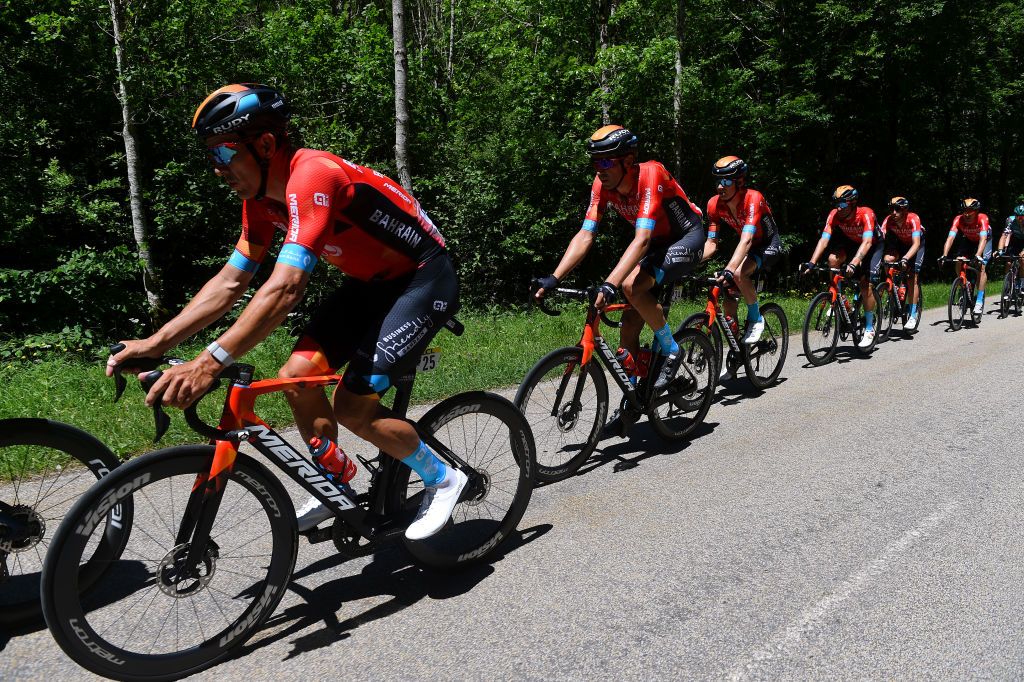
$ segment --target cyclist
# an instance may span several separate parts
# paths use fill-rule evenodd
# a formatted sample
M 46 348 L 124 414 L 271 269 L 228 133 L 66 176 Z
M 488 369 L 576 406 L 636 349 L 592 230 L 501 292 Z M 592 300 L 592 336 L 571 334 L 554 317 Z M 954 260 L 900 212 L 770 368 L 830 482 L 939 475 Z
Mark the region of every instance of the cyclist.
M 897 196 L 891 198 L 889 204 L 890 213 L 882 222 L 883 244 L 882 252 L 886 263 L 899 261 L 901 266 L 907 270 L 907 288 L 912 294 L 908 319 L 904 325 L 905 330 L 917 328 L 920 302 L 917 298 L 916 284 L 924 262 L 925 246 L 925 231 L 917 214 L 909 211 L 910 203 L 906 197 Z
M 846 275 L 851 278 L 858 272 L 870 252 L 877 227 L 874 211 L 868 207 L 859 205 L 859 191 L 849 185 L 841 185 L 833 191 L 832 199 L 835 206 L 828 215 L 822 234 L 810 260 L 800 267 L 803 272 L 809 272 L 821 256 L 827 252 L 829 267 L 838 268 L 845 264 Z M 860 275 L 861 297 L 864 303 L 865 315 L 865 331 L 858 345 L 866 348 L 871 346 L 875 336 L 874 321 L 875 299 L 867 273 Z M 833 231 L 838 226 L 838 232 Z
M 294 389 L 287 396 L 303 438 L 322 437 L 336 439 L 338 423 L 413 468 L 428 488 L 418 515 L 405 534 L 413 540 L 438 532 L 449 518 L 467 480 L 465 474 L 446 465 L 420 440 L 414 427 L 378 402 L 391 385 L 412 372 L 422 349 L 458 308 L 458 283 L 443 237 L 414 198 L 385 175 L 322 151 L 292 146 L 287 130 L 289 107 L 281 93 L 270 86 L 249 83 L 224 86 L 208 96 L 194 113 L 192 129 L 204 143 L 214 172 L 242 199 L 241 235 L 229 260 L 176 317 L 147 339 L 125 341 L 126 349 L 108 359 L 108 375 L 118 363 L 130 367 L 132 358 L 160 355 L 220 318 L 241 298 L 267 254 L 276 231 L 286 233 L 275 266 L 234 324 L 192 361 L 169 368 L 150 390 L 146 404 L 153 404 L 162 393 L 164 404 L 185 408 L 203 395 L 218 373 L 269 335 L 301 299 L 315 264 L 322 258 L 349 275 L 315 312 L 278 375 L 283 378 L 328 374 L 348 363 L 342 381 L 335 390 L 333 407 L 321 389 Z M 305 531 L 334 515 L 313 498 L 300 512 L 299 528 Z
M 960 202 L 961 213 L 954 218 L 943 249 L 942 258 L 947 257 L 956 241 L 957 247 L 956 256 L 973 257 L 979 262 L 979 281 L 975 304 L 974 313 L 979 315 L 983 312 L 985 287 L 987 282 L 986 265 L 992 253 L 991 231 L 988 216 L 980 212 L 981 203 L 978 199 L 967 197 Z M 961 270 L 964 264 L 958 264 L 957 273 Z
M 1019 256 L 1021 264 L 1024 265 L 1024 203 L 1014 207 L 1013 213 L 1007 218 L 1005 228 L 1000 238 L 998 247 L 1000 254 L 1010 256 Z M 1019 278 L 1017 284 L 1018 290 L 1022 286 Z
M 640 333 L 645 321 L 654 330 L 656 343 L 667 358 L 654 386 L 661 391 L 678 372 L 681 356 L 663 311 L 652 291 L 656 285 L 668 284 L 694 269 L 699 262 L 705 237 L 701 212 L 688 198 L 683 189 L 661 163 L 653 161 L 637 162 L 637 137 L 620 125 L 608 125 L 597 130 L 587 143 L 587 150 L 597 174 L 592 185 L 590 203 L 581 229 L 571 241 L 553 274 L 543 278 L 535 295 L 539 300 L 580 263 L 592 247 L 597 227 L 606 208 L 612 208 L 636 228 L 633 240 L 599 289 L 595 305 L 600 308 L 615 302 L 620 288 L 632 306 L 622 317 L 621 343 L 635 358 L 638 354 Z
M 717 160 L 712 169 L 712 174 L 718 181 L 716 193 L 709 201 L 707 207 L 709 226 L 702 260 L 707 260 L 716 253 L 721 236 L 719 230 L 724 223 L 739 233 L 739 242 L 723 272 L 724 279 L 735 283 L 747 305 L 747 328 L 742 342 L 746 344 L 755 344 L 764 333 L 765 323 L 760 313 L 758 298 L 752 279 L 756 271 L 770 269 L 781 255 L 782 247 L 779 231 L 769 206 L 763 194 L 747 186 L 748 164 L 737 156 L 727 156 Z M 724 305 L 727 315 L 736 318 L 737 302 L 727 298 Z

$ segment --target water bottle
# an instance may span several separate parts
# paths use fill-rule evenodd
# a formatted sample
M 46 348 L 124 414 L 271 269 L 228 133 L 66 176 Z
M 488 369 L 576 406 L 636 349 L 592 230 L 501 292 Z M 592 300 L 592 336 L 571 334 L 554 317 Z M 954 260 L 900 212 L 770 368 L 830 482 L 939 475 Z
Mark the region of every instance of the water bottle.
M 309 451 L 317 465 L 327 473 L 330 479 L 339 481 L 344 484 L 349 482 L 357 474 L 357 466 L 333 440 L 314 437 L 309 442 Z
M 897 289 L 899 301 L 904 303 L 906 292 L 906 285 L 901 284 Z
M 632 383 L 636 384 L 636 366 L 633 358 L 629 351 L 621 347 L 619 347 L 616 352 L 616 359 L 623 368 Z
M 738 334 L 738 321 L 734 319 L 730 316 L 726 315 L 726 321 L 730 329 L 734 335 Z
M 635 361 L 636 371 L 636 376 L 639 378 L 643 378 L 648 376 L 652 354 L 651 349 L 646 347 L 641 348 Z

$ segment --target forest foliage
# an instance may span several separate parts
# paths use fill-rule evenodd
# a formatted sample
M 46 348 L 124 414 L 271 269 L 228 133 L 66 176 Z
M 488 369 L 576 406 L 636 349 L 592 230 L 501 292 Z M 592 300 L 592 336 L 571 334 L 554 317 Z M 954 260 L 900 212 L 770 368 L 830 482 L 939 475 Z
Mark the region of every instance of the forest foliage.
M 448 240 L 462 278 L 464 300 L 477 307 L 522 304 L 529 277 L 549 272 L 579 226 L 592 175 L 581 143 L 608 115 L 640 135 L 643 157 L 662 160 L 701 207 L 714 190 L 708 168 L 720 155 L 739 154 L 751 163 L 753 185 L 766 192 L 794 254 L 809 250 L 829 208 L 829 193 L 838 183 L 852 183 L 878 212 L 893 194 L 907 195 L 933 235 L 943 235 L 962 195 L 978 196 L 997 221 L 1024 195 L 1024 69 L 1024 3 L 992 0 L 854 0 L 729 2 L 714 0 L 406 0 L 411 128 L 409 153 L 415 193 Z M 214 176 L 189 126 L 193 110 L 208 92 L 228 82 L 260 81 L 280 87 L 293 105 L 295 130 L 303 142 L 393 175 L 395 128 L 390 2 L 369 0 L 120 0 L 124 5 L 124 80 L 135 119 L 151 248 L 169 309 L 177 309 L 227 258 L 238 233 L 239 201 Z M 12 0 L 0 6 L 0 87 L 6 102 L 0 122 L 0 347 L 9 356 L 37 346 L 72 350 L 146 332 L 150 322 L 132 230 L 109 3 L 96 0 Z M 580 277 L 602 277 L 630 233 L 621 223 L 603 228 L 598 250 Z M 321 267 L 310 300 L 329 288 L 337 275 Z M 682 162 L 677 168 L 673 146 L 677 131 L 682 138 Z M 682 106 L 677 117 L 672 99 L 678 87 Z

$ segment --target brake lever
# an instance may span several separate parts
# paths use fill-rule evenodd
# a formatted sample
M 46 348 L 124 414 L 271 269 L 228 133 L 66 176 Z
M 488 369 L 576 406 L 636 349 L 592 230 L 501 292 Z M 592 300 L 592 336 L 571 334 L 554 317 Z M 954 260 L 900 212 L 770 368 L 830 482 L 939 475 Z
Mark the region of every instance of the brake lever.
M 155 431 L 153 442 L 155 444 L 159 442 L 170 426 L 170 419 L 162 407 L 162 399 L 163 395 L 162 393 L 157 396 L 153 407 Z M 152 387 L 160 378 L 164 373 L 159 370 L 155 370 L 148 373 L 140 382 L 145 393 L 148 394 Z
M 127 381 L 119 370 L 115 368 L 113 375 L 115 386 L 115 394 L 113 402 L 116 403 L 122 396 L 127 386 Z M 123 351 L 126 347 L 122 342 L 109 347 L 109 351 L 111 356 Z

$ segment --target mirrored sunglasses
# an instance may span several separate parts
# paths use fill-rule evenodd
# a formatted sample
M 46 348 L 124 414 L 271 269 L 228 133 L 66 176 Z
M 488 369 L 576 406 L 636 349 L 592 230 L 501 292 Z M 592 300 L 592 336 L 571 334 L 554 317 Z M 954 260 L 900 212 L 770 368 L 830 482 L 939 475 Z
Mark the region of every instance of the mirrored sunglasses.
M 843 210 L 844 210 L 849 207 L 849 202 L 843 201 L 839 201 L 836 205 L 838 209 Z
M 735 184 L 735 180 L 726 178 L 719 179 L 718 185 L 722 187 L 730 187 Z
M 241 146 L 241 143 L 227 142 L 208 147 L 207 151 L 210 161 L 216 166 L 229 166 Z
M 598 170 L 608 170 L 614 166 L 618 159 L 614 158 L 591 158 L 592 166 Z

